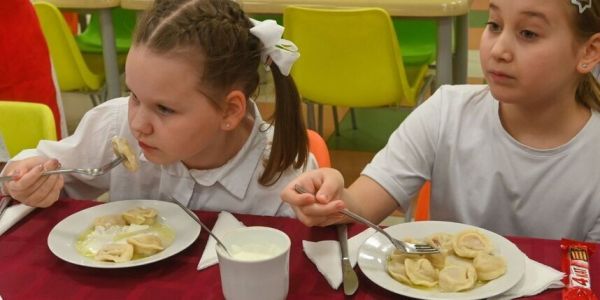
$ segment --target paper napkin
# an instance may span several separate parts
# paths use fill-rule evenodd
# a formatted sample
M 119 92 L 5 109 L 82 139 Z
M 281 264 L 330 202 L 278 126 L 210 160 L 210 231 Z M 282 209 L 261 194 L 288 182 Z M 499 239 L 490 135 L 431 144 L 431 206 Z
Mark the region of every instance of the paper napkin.
M 1 235 L 28 214 L 36 208 L 21 204 L 17 204 L 9 207 L 4 211 L 4 213 L 0 219 L 0 235 Z
M 565 274 L 550 267 L 528 258 L 526 260 L 525 273 L 522 279 L 512 288 L 506 292 L 496 297 L 490 298 L 496 300 L 512 299 L 516 298 L 535 295 L 540 293 L 547 289 L 556 288 L 562 288 L 564 285 L 561 280 Z
M 217 220 L 212 230 L 213 234 L 217 235 L 217 237 L 230 230 L 238 228 L 245 227 L 245 225 L 236 219 L 230 212 L 222 211 L 219 215 Z M 215 247 L 216 245 L 216 240 L 210 235 L 209 238 L 199 262 L 196 270 L 201 270 L 217 263 L 218 261 Z
M 341 252 L 339 242 L 336 240 L 327 240 L 318 242 L 314 242 L 303 240 L 303 247 L 304 251 L 311 261 L 315 264 L 317 268 L 324 276 L 333 289 L 337 289 L 342 282 Z M 369 228 L 358 234 L 348 240 L 348 249 L 350 261 L 353 267 L 356 265 L 359 247 L 363 244 L 366 239 L 375 233 L 375 230 Z

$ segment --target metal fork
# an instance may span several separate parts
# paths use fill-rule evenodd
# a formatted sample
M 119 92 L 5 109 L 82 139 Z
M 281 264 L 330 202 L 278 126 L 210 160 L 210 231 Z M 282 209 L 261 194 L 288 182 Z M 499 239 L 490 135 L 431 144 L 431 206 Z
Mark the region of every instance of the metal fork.
M 218 246 L 219 246 L 230 256 L 232 256 L 230 252 L 229 252 L 227 248 L 221 241 L 210 229 L 210 228 L 201 221 L 199 217 L 188 208 L 171 196 L 170 195 L 169 200 L 169 201 L 176 204 L 183 210 L 195 221 L 214 238 Z
M 79 168 L 65 169 L 61 169 L 46 171 L 40 175 L 45 176 L 56 174 L 76 173 L 81 174 L 93 176 L 98 176 L 102 175 L 106 173 L 124 161 L 125 157 L 120 156 L 112 161 L 98 168 Z M 14 176 L 0 176 L 0 182 L 8 181 L 18 179 Z
M 430 245 L 426 244 L 415 244 L 402 241 L 392 237 L 387 232 L 377 225 L 371 222 L 365 218 L 347 209 L 343 209 L 339 211 L 339 212 L 349 217 L 374 229 L 382 234 L 391 241 L 392 244 L 398 249 L 406 253 L 415 254 L 428 254 L 439 253 L 438 249 Z M 295 191 L 301 194 L 304 193 L 309 193 L 301 186 L 296 184 L 294 187 Z

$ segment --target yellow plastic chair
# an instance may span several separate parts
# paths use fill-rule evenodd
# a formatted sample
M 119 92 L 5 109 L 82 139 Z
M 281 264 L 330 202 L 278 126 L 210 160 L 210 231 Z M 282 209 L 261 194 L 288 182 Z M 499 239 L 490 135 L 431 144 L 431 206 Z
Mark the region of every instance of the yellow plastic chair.
M 49 49 L 53 65 L 56 72 L 59 86 L 61 91 L 66 92 L 73 91 L 89 93 L 91 99 L 94 105 L 98 104 L 106 98 L 103 86 L 104 82 L 104 76 L 100 74 L 96 74 L 91 71 L 86 64 L 70 30 L 60 11 L 53 4 L 46 2 L 40 1 L 33 3 L 45 38 Z
M 427 64 L 406 68 L 402 59 L 401 50 L 389 15 L 385 10 L 377 8 L 320 8 L 289 6 L 284 11 L 285 37 L 297 45 L 301 55 L 292 69 L 292 75 L 304 100 L 308 102 L 308 127 L 315 130 L 314 114 L 310 103 L 325 105 L 351 107 L 368 107 L 399 106 L 414 107 L 423 97 L 422 93 L 428 68 Z M 334 122 L 338 136 L 337 116 L 334 109 Z M 322 109 L 319 109 L 319 119 L 322 120 Z M 318 132 L 322 134 L 320 124 Z
M 48 106 L 43 104 L 17 101 L 0 101 L 0 132 L 6 145 L 10 156 L 12 157 L 25 149 L 35 148 L 40 140 L 57 140 L 54 118 L 52 112 Z

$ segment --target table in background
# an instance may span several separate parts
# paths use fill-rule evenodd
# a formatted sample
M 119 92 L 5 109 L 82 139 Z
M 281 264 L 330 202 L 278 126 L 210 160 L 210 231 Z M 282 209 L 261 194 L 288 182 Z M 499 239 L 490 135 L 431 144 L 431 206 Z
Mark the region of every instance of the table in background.
M 120 5 L 120 0 L 46 0 L 62 10 L 74 10 L 79 12 L 98 10 L 100 14 L 100 19 L 102 39 L 102 49 L 105 73 L 105 79 L 107 91 L 107 100 L 119 97 L 121 89 L 119 79 L 120 77 L 118 67 L 117 55 L 111 9 Z
M 467 76 L 468 52 L 468 14 L 472 0 L 345 0 L 244 0 L 240 2 L 245 11 L 250 14 L 258 13 L 265 14 L 282 14 L 285 7 L 290 5 L 311 6 L 379 7 L 386 10 L 392 17 L 436 19 L 438 23 L 438 36 L 436 66 L 436 81 L 438 85 L 447 84 L 466 84 Z M 149 8 L 155 0 L 121 0 L 121 7 L 140 10 Z M 453 22 L 456 26 L 455 51 L 454 60 L 452 50 Z
M 207 231 L 202 231 L 199 238 L 190 247 L 170 258 L 147 265 L 122 269 L 98 269 L 79 266 L 68 263 L 53 255 L 47 245 L 47 237 L 52 228 L 64 218 L 83 209 L 99 204 L 99 202 L 79 200 L 61 200 L 49 208 L 36 210 L 0 237 L 0 295 L 6 299 L 197 299 L 222 299 L 219 270 L 217 265 L 197 272 L 196 267 L 208 239 Z M 237 218 L 247 226 L 257 225 L 277 228 L 287 233 L 291 239 L 290 262 L 290 281 L 288 299 L 345 299 L 342 289 L 333 290 L 311 261 L 307 258 L 302 249 L 302 240 L 318 241 L 337 238 L 335 227 L 306 227 L 296 219 L 276 217 L 255 216 L 235 214 Z M 559 241 L 515 237 L 509 239 L 531 258 L 560 270 L 560 252 Z M 377 286 L 366 277 L 356 266 L 360 283 L 354 299 L 402 299 L 402 297 Z M 592 256 L 591 267 L 592 286 L 600 287 L 600 253 Z M 198 216 L 212 228 L 217 218 L 217 212 L 197 212 Z M 559 289 L 546 291 L 539 296 L 527 299 L 560 299 L 561 293 Z M 355 223 L 348 228 L 351 237 L 366 228 Z

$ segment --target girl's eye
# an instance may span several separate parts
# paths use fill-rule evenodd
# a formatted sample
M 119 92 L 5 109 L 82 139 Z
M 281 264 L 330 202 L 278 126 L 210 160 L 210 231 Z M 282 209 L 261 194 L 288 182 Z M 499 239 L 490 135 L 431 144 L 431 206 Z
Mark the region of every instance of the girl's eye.
M 524 38 L 528 40 L 534 39 L 534 38 L 538 37 L 538 34 L 529 30 L 524 30 L 520 32 L 520 35 Z
M 157 105 L 159 113 L 163 114 L 164 115 L 175 113 L 173 112 L 175 111 L 167 107 L 162 105 Z
M 488 21 L 486 24 L 490 31 L 495 32 L 500 32 L 501 30 L 501 26 L 496 23 L 492 21 Z

